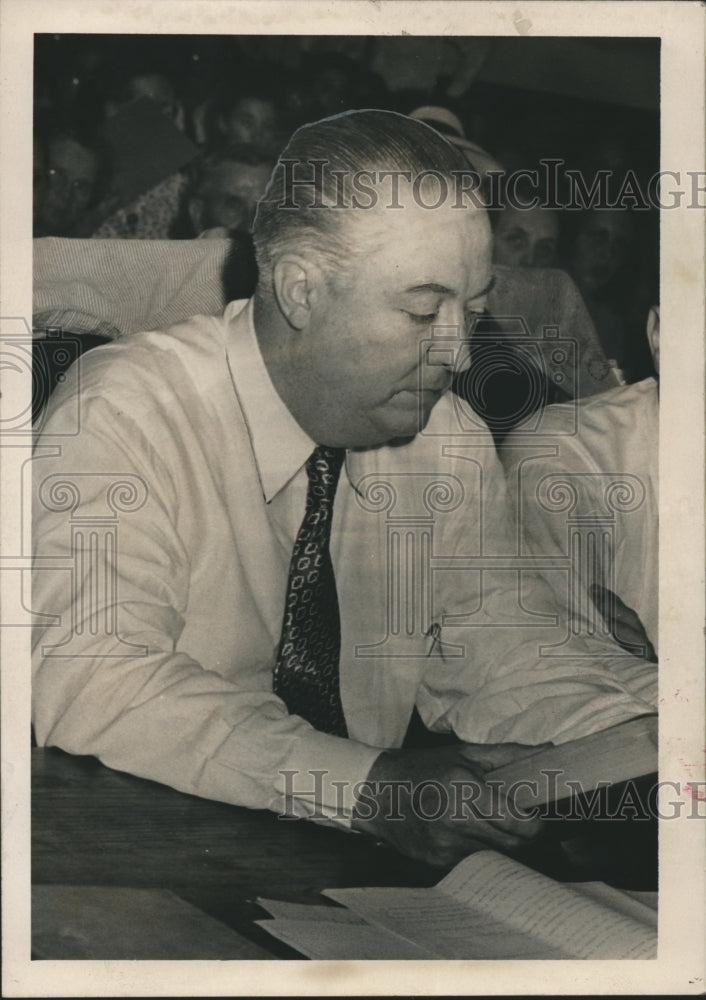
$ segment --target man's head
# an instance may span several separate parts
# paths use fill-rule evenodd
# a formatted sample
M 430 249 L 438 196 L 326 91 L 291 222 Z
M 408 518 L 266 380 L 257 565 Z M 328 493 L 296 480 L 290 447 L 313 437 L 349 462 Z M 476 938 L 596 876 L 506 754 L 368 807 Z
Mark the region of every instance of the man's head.
M 53 134 L 35 137 L 35 165 L 34 232 L 36 236 L 48 235 L 69 236 L 93 201 L 101 171 L 105 169 L 103 152 L 98 144 L 67 131 L 58 131 Z
M 582 292 L 591 294 L 600 292 L 614 280 L 628 261 L 634 234 L 633 222 L 629 214 L 622 210 L 592 209 L 584 213 L 578 222 L 578 228 L 571 251 L 571 273 Z
M 553 267 L 556 262 L 559 233 L 559 221 L 557 213 L 551 210 L 537 206 L 527 209 L 507 206 L 501 212 L 495 226 L 493 259 L 498 264 L 514 267 Z
M 366 447 L 412 436 L 424 427 L 436 402 L 450 386 L 470 314 L 484 306 L 483 297 L 490 283 L 490 229 L 485 212 L 461 191 L 470 171 L 461 153 L 428 126 L 392 112 L 362 111 L 337 116 L 297 130 L 282 155 L 257 212 L 253 232 L 260 273 L 256 302 L 256 327 L 270 375 L 287 406 L 314 441 L 337 446 Z M 447 339 L 433 343 L 432 328 Z
M 182 130 L 184 126 L 183 108 L 177 97 L 174 87 L 166 74 L 157 71 L 149 66 L 143 66 L 119 75 L 115 82 L 109 98 L 106 102 L 105 111 L 107 117 L 113 117 L 126 105 L 141 98 L 148 98 L 154 102 L 165 116 L 170 119 L 175 126 Z
M 263 89 L 243 94 L 232 100 L 226 100 L 217 115 L 217 126 L 221 139 L 221 144 L 227 148 L 242 144 L 253 145 L 268 149 L 275 143 L 278 130 L 278 120 L 275 102 L 271 94 Z
M 212 156 L 204 160 L 187 200 L 187 211 L 196 236 L 207 230 L 217 230 L 223 237 L 236 230 L 247 231 L 251 229 L 257 202 L 264 193 L 272 168 L 272 160 L 253 148 L 240 147 L 227 154 Z

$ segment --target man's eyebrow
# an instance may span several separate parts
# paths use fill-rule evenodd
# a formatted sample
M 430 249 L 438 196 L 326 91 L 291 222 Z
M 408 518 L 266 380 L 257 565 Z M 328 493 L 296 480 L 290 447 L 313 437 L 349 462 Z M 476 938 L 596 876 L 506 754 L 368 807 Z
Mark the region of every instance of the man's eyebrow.
M 453 295 L 457 293 L 452 289 L 434 282 L 416 285 L 405 289 L 405 294 L 411 294 L 424 292 L 428 292 L 445 295 Z M 493 275 L 488 283 L 480 290 L 470 297 L 470 300 L 474 299 L 489 293 L 496 283 L 495 275 Z
M 447 295 L 455 294 L 454 290 L 440 284 L 431 282 L 408 287 L 410 288 L 405 289 L 405 293 L 412 293 L 429 292 Z

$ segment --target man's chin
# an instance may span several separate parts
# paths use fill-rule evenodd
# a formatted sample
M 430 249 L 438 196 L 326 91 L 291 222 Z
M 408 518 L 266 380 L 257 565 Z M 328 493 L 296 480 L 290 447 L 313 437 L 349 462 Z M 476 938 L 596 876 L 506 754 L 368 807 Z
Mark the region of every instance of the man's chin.
M 366 450 L 386 446 L 398 446 L 408 443 L 427 426 L 433 408 L 447 390 L 426 390 L 422 392 L 406 390 L 395 394 L 376 414 L 371 414 L 368 420 L 368 426 L 357 435 L 357 441 L 347 441 L 344 446 L 354 450 Z
M 385 422 L 384 433 L 376 444 L 395 446 L 407 443 L 422 431 L 427 425 L 434 407 L 444 393 L 431 391 L 423 393 L 414 393 L 415 399 L 415 405 L 403 407 L 410 411 L 395 415 L 392 419 L 388 418 Z

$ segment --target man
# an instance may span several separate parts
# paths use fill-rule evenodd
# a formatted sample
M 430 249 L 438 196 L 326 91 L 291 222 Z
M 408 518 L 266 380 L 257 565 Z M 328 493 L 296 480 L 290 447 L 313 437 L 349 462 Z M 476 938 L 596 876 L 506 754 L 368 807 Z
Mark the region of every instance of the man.
M 103 205 L 99 206 L 99 223 L 88 235 L 98 239 L 167 239 L 178 215 L 181 198 L 186 185 L 186 174 L 180 169 L 189 158 L 186 154 L 168 174 L 141 193 L 128 204 L 121 203 L 115 194 L 110 194 Z M 159 70 L 149 57 L 143 61 L 138 58 L 134 66 L 116 70 L 114 84 L 104 108 L 105 119 L 110 119 L 127 110 L 133 104 L 147 99 L 180 133 L 185 130 L 184 109 L 168 76 Z
M 83 218 L 93 203 L 102 176 L 107 170 L 107 157 L 103 148 L 92 139 L 86 139 L 72 130 L 59 128 L 47 135 L 37 134 L 35 138 L 34 165 L 33 235 L 37 237 L 46 236 L 75 236 Z
M 655 670 L 643 661 L 618 659 L 613 643 L 586 639 L 567 657 L 539 657 L 539 646 L 556 639 L 556 612 L 546 602 L 544 584 L 508 563 L 504 479 L 487 429 L 464 435 L 449 389 L 455 367 L 465 364 L 462 338 L 470 315 L 482 308 L 490 280 L 491 235 L 485 212 L 454 190 L 466 161 L 431 128 L 390 112 L 351 112 L 298 130 L 284 150 L 253 225 L 260 280 L 253 300 L 229 304 L 223 318 L 197 317 L 168 331 L 145 333 L 94 352 L 80 374 L 55 394 L 40 446 L 61 443 L 35 458 L 37 568 L 33 610 L 46 616 L 35 637 L 35 727 L 37 739 L 195 794 L 368 831 L 413 856 L 445 865 L 482 843 L 510 850 L 536 834 L 539 822 L 513 816 L 480 780 L 484 769 L 522 754 L 521 745 L 565 740 L 653 710 Z M 462 744 L 422 749 L 401 748 L 414 706 L 428 728 L 456 735 Z M 461 788 L 473 796 L 476 810 L 453 808 L 429 823 L 435 797 Z M 72 423 L 78 393 L 82 404 L 78 434 Z
M 652 377 L 579 400 L 546 407 L 538 434 L 522 424 L 508 436 L 498 452 L 510 485 L 509 496 L 528 551 L 543 558 L 552 557 L 557 565 L 566 564 L 573 546 L 574 560 L 570 575 L 563 571 L 552 573 L 558 600 L 569 605 L 577 620 L 586 614 L 595 619 L 594 602 L 615 637 L 625 647 L 653 659 L 658 648 L 658 534 L 659 380 Z M 655 306 L 649 312 L 646 332 L 655 370 L 659 372 L 659 310 Z M 553 502 L 553 491 L 563 491 L 566 502 Z
M 252 226 L 257 202 L 263 195 L 272 170 L 274 158 L 260 152 L 255 147 L 242 146 L 233 148 L 228 154 L 214 155 L 207 158 L 200 164 L 198 173 L 186 194 L 186 207 L 193 236 L 212 238 L 226 238 L 234 231 L 249 231 Z
M 528 209 L 519 209 L 505 205 L 496 223 L 493 256 L 495 262 L 502 265 L 513 267 L 544 268 L 555 266 L 559 233 L 559 218 L 555 212 L 538 206 Z
M 240 92 L 235 99 L 226 97 L 216 111 L 217 144 L 227 149 L 244 145 L 255 146 L 269 150 L 277 140 L 280 128 L 274 94 L 270 85 L 261 81 L 251 80 L 239 86 Z

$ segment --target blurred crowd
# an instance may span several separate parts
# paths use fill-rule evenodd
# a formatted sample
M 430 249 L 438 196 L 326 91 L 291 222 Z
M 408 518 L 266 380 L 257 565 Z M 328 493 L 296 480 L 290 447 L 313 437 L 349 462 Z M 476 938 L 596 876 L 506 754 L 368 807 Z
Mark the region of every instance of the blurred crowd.
M 627 170 L 644 182 L 658 169 L 658 122 L 630 109 L 482 85 L 475 78 L 479 66 L 492 56 L 491 39 L 252 36 L 157 36 L 37 35 L 35 46 L 34 132 L 34 235 L 107 239 L 180 239 L 225 237 L 246 238 L 277 155 L 294 129 L 307 122 L 351 108 L 378 107 L 420 117 L 462 148 L 471 167 L 482 174 L 536 169 L 542 160 L 555 158 L 580 173 L 588 190 L 599 171 L 609 171 L 609 189 L 617 191 Z M 491 215 L 497 264 L 525 268 L 562 268 L 570 274 L 582 293 L 604 348 L 629 383 L 653 373 L 645 332 L 645 316 L 658 299 L 658 223 L 656 210 L 547 208 L 520 209 L 507 202 L 500 184 L 498 205 Z M 514 192 L 524 202 L 522 187 Z

